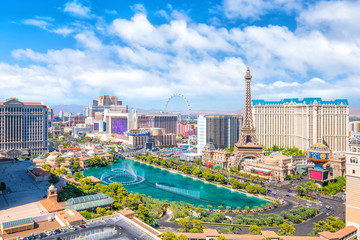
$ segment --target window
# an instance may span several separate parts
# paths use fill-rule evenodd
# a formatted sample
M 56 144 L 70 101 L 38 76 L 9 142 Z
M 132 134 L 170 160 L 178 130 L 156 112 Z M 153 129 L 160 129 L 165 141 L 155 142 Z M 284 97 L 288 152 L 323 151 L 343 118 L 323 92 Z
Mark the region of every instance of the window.
M 352 170 L 352 173 L 355 174 L 355 170 Z

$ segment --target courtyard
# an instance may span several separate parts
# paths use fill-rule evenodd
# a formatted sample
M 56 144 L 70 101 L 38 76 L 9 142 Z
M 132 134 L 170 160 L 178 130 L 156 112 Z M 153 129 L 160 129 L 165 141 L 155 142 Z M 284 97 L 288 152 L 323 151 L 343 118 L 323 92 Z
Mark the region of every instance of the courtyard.
M 0 182 L 5 182 L 7 188 L 3 194 L 0 194 L 0 222 L 16 220 L 30 216 L 37 216 L 45 214 L 43 207 L 38 203 L 46 194 L 49 186 L 49 182 L 35 182 L 26 174 L 26 169 L 33 164 L 29 161 L 20 161 L 22 162 L 8 163 L 2 163 L 0 166 Z M 35 212 L 39 215 L 34 215 Z

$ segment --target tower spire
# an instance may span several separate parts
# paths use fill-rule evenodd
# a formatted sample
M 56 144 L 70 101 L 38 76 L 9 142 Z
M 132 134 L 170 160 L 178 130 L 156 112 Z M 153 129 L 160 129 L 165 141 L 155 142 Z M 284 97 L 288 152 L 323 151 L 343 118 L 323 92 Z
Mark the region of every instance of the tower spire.
M 263 152 L 262 146 L 258 145 L 256 137 L 256 132 L 253 121 L 252 109 L 251 86 L 251 82 L 252 76 L 248 65 L 245 75 L 245 84 L 246 88 L 243 121 L 239 141 L 235 144 L 234 155 L 234 159 L 231 164 L 234 167 L 241 167 L 241 163 L 244 158 L 248 157 L 255 158 L 259 158 L 262 156 Z

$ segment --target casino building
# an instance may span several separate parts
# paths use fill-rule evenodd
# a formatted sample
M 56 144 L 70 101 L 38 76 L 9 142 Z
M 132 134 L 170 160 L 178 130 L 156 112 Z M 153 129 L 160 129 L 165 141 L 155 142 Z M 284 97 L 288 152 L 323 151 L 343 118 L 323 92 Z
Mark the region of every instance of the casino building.
M 15 158 L 21 155 L 29 155 L 27 154 L 35 155 L 42 154 L 48 151 L 48 107 L 41 102 L 22 102 L 15 98 L 10 98 L 4 102 L 0 102 L 0 153 L 6 156 L 6 158 Z
M 302 99 L 294 98 L 292 99 L 284 99 L 280 101 L 275 101 L 253 100 L 252 103 L 253 113 L 257 139 L 259 144 L 268 148 L 274 145 L 285 147 L 296 147 L 304 151 L 308 149 L 313 143 L 326 143 L 327 146 L 334 151 L 346 151 L 348 139 L 349 105 L 347 99 L 339 99 L 328 101 L 323 100 L 320 98 L 306 98 Z

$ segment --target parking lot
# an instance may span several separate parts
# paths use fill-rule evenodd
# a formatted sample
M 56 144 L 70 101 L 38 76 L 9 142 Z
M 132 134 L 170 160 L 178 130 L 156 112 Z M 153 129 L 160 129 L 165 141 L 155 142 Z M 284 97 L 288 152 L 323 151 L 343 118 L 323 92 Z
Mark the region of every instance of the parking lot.
M 86 240 L 95 240 L 99 239 L 104 240 L 116 239 L 125 240 L 151 240 L 156 239 L 147 233 L 139 228 L 129 220 L 122 216 L 115 216 L 108 219 L 91 222 L 86 224 L 84 228 L 78 226 L 72 227 L 61 228 L 55 231 L 47 232 L 48 236 L 45 236 L 45 234 L 41 237 L 38 235 L 35 237 L 39 238 L 53 240 L 75 240 L 79 239 Z M 25 240 L 31 239 L 35 239 L 32 235 L 24 238 Z

